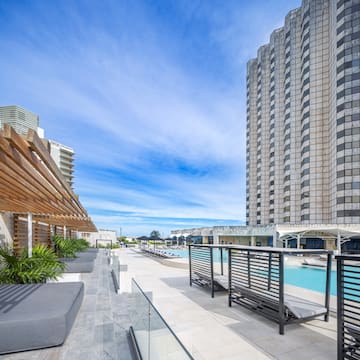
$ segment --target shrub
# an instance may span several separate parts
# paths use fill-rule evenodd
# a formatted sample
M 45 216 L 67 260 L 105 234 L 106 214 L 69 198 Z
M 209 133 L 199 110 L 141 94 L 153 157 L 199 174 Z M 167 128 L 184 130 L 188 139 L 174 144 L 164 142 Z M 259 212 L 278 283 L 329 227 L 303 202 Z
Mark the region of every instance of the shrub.
M 72 258 L 76 257 L 76 252 L 85 250 L 86 249 L 90 246 L 90 243 L 84 239 L 65 239 L 59 236 L 60 235 L 56 235 L 52 237 L 55 244 L 56 252 L 59 257 L 64 258 Z
M 32 257 L 28 258 L 28 250 L 25 248 L 20 256 L 14 255 L 12 251 L 7 247 L 0 247 L 0 283 L 13 284 L 43 283 L 50 279 L 55 281 L 59 275 L 61 275 L 65 268 L 65 264 L 59 261 L 54 251 L 43 245 L 35 245 L 32 251 Z

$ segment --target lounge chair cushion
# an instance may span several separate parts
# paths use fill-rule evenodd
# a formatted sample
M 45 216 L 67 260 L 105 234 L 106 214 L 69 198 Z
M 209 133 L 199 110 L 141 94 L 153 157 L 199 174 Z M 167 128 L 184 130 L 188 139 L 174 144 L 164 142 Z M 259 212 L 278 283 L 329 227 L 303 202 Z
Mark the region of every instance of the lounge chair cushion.
M 76 252 L 75 255 L 77 258 L 82 259 L 94 260 L 97 256 L 97 252 L 89 252 L 85 251 L 83 252 Z
M 284 303 L 287 308 L 299 319 L 319 315 L 326 313 L 326 308 L 319 304 L 306 300 L 285 294 L 284 299 Z
M 214 277 L 214 281 L 215 281 L 225 289 L 228 290 L 228 276 L 224 275 L 215 275 Z
M 284 304 L 288 311 L 298 319 L 302 319 L 318 315 L 319 316 L 324 314 L 327 312 L 326 308 L 322 305 L 303 299 L 290 295 L 284 293 Z M 277 299 L 270 295 L 265 292 L 258 292 L 254 290 L 247 288 L 242 287 L 237 289 L 244 297 L 256 302 L 260 304 L 265 304 L 275 310 L 279 308 L 279 303 Z
M 65 267 L 64 273 L 89 273 L 93 271 L 94 267 L 94 260 L 88 259 L 74 258 L 76 259 L 72 258 L 67 259 L 63 258 L 64 259 L 58 259 L 60 260 L 66 264 L 66 269 Z
M 84 284 L 81 282 L 70 282 L 68 283 L 30 284 L 8 285 L 0 285 L 0 354 L 54 346 L 62 344 L 70 331 L 79 309 L 81 305 L 84 293 Z

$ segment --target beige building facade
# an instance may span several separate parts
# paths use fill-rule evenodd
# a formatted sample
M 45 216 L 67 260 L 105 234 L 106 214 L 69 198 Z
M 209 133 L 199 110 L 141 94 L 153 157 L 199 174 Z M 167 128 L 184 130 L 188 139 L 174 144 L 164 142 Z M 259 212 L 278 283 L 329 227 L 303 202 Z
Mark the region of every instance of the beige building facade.
M 248 225 L 287 224 L 360 224 L 360 4 L 358 0 L 304 0 L 299 8 L 292 11 L 286 16 L 284 26 L 271 34 L 269 44 L 260 47 L 256 58 L 249 61 L 247 67 L 247 174 L 246 221 Z
M 8 124 L 13 127 L 16 132 L 20 134 L 27 135 L 28 129 L 32 129 L 37 131 L 39 124 L 39 116 L 36 114 L 15 105 L 11 105 L 9 106 L 0 106 L 0 126 L 1 128 L 4 124 Z

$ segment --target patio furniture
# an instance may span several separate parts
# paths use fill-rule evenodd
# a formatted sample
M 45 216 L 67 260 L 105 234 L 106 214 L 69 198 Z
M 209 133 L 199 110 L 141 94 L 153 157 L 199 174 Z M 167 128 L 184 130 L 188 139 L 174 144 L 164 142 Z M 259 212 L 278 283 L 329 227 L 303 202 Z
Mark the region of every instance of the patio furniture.
M 66 269 L 65 267 L 64 273 L 89 273 L 93 271 L 94 267 L 94 260 L 90 259 L 74 258 L 60 258 L 58 259 L 66 264 Z
M 50 347 L 60 345 L 64 342 L 72 327 L 79 309 L 81 305 L 84 294 L 84 284 L 81 282 L 70 282 L 66 283 L 30 284 L 0 285 L 0 354 Z
M 302 322 L 316 318 L 320 316 L 324 316 L 324 320 L 328 321 L 329 312 L 330 290 L 331 260 L 332 252 L 325 250 L 304 250 L 261 247 L 236 246 L 232 245 L 229 249 L 229 307 L 233 302 L 244 306 L 263 315 L 279 324 L 279 333 L 284 335 L 284 328 L 286 324 Z M 298 254 L 327 254 L 326 269 L 326 284 L 325 289 L 324 304 L 318 304 L 308 300 L 285 294 L 284 289 L 284 254 L 300 255 Z
M 210 288 L 212 297 L 214 297 L 214 292 L 220 290 L 228 290 L 228 304 L 236 303 L 258 312 L 270 319 L 279 323 L 279 333 L 284 335 L 284 326 L 290 323 L 306 321 L 321 316 L 328 322 L 329 310 L 331 262 L 332 252 L 325 250 L 303 250 L 262 247 L 256 247 L 236 245 L 189 245 L 189 260 L 190 286 L 194 283 L 200 286 Z M 326 287 L 324 304 L 319 304 L 289 295 L 284 293 L 284 254 L 300 255 L 305 254 L 326 254 L 327 258 L 326 265 Z M 220 253 L 220 275 L 214 271 L 214 249 L 218 249 Z M 224 275 L 223 266 L 223 249 L 228 250 L 228 276 Z
M 223 275 L 223 258 L 222 247 L 220 250 L 221 270 L 221 274 L 216 273 L 214 270 L 214 262 L 213 260 L 214 256 L 213 251 L 214 247 L 201 246 L 193 245 L 189 245 L 189 262 L 190 284 L 191 287 L 193 283 L 197 285 L 205 288 L 209 288 L 211 292 L 211 296 L 214 297 L 215 291 L 223 291 L 228 289 L 228 278 Z

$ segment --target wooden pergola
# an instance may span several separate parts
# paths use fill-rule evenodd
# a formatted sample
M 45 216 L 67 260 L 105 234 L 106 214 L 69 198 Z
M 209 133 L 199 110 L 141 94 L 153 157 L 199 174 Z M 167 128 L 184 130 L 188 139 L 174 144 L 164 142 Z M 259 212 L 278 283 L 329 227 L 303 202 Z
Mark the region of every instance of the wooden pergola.
M 20 239 L 24 237 L 24 227 L 22 223 L 27 222 L 27 234 L 29 251 L 31 254 L 31 249 L 33 237 L 33 229 L 39 233 L 40 223 L 42 228 L 47 224 L 49 235 L 51 226 L 61 227 L 64 235 L 68 229 L 91 232 L 98 231 L 84 208 L 61 173 L 46 147 L 34 130 L 30 129 L 27 136 L 21 136 L 9 125 L 5 124 L 3 130 L 0 130 L 0 211 L 14 212 L 14 250 L 18 251 L 22 246 Z

